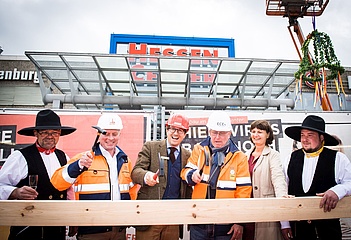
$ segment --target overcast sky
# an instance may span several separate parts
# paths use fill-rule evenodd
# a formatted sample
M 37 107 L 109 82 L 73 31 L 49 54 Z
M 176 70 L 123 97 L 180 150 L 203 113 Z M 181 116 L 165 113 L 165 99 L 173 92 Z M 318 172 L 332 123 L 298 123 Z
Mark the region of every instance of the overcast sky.
M 265 12 L 266 6 L 266 0 L 98 0 L 0 0 L 0 46 L 4 49 L 3 55 L 24 55 L 24 51 L 37 51 L 91 53 L 109 53 L 110 34 L 135 34 L 196 37 L 231 38 L 235 39 L 236 58 L 299 59 L 287 28 L 289 19 L 278 16 L 267 16 Z M 350 18 L 351 0 L 331 0 L 323 14 L 316 18 L 316 27 L 319 31 L 327 33 L 330 37 L 333 43 L 336 55 L 343 66 L 351 67 L 351 23 Z M 298 18 L 305 36 L 313 30 L 311 17 Z

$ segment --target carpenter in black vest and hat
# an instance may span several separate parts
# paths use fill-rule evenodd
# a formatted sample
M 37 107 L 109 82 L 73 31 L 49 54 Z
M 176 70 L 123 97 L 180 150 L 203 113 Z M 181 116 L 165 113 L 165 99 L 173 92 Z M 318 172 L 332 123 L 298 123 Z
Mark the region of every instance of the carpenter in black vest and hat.
M 293 126 L 285 129 L 285 134 L 289 137 L 297 141 L 301 142 L 302 148 L 293 152 L 286 163 L 284 165 L 288 183 L 288 194 L 298 197 L 313 196 L 322 196 L 319 207 L 328 212 L 335 208 L 339 200 L 345 196 L 351 194 L 351 164 L 346 155 L 324 146 L 334 146 L 338 145 L 338 141 L 331 135 L 325 132 L 325 122 L 323 118 L 313 115 L 309 115 L 304 120 L 301 126 Z M 292 232 L 292 236 L 294 240 L 312 240 L 316 239 L 323 240 L 342 240 L 341 229 L 339 219 L 323 219 L 321 220 L 312 220 L 290 221 Z
M 7 200 L 15 199 L 26 200 L 67 200 L 67 193 L 74 198 L 74 193 L 67 191 L 58 191 L 51 184 L 50 179 L 55 170 L 67 163 L 68 156 L 63 151 L 56 148 L 60 136 L 68 135 L 77 129 L 61 125 L 60 118 L 54 111 L 47 109 L 38 112 L 36 118 L 36 123 L 34 127 L 29 127 L 19 130 L 18 134 L 37 137 L 35 143 L 20 150 L 16 150 L 8 157 L 0 171 L 0 200 Z M 66 237 L 66 226 L 53 227 L 49 226 L 45 227 L 35 226 L 13 226 L 10 230 L 10 234 L 8 239 L 25 240 L 34 240 L 38 239 L 51 240 L 64 240 Z M 34 175 L 37 180 L 36 186 L 29 187 L 29 175 Z

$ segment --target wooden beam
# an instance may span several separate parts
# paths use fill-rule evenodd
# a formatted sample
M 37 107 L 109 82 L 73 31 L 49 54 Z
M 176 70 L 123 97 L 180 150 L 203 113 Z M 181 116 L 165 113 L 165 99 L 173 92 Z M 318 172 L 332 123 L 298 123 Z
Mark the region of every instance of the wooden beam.
M 325 212 L 319 208 L 320 197 L 308 197 L 304 198 L 279 198 L 233 199 L 198 200 L 193 199 L 185 200 L 148 200 L 126 201 L 41 201 L 7 200 L 0 201 L 0 226 L 54 226 L 58 225 L 71 226 L 126 225 L 126 226 L 147 225 L 170 224 L 187 224 L 220 223 L 260 222 L 286 220 L 319 219 L 326 219 L 344 217 L 351 217 L 351 198 L 347 197 L 343 199 L 338 203 L 337 207 L 330 212 Z

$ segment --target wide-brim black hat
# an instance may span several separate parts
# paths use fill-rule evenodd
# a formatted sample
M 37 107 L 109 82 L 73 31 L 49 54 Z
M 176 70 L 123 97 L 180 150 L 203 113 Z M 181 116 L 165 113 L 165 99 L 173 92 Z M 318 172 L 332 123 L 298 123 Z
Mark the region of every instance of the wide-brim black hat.
M 301 130 L 304 129 L 315 131 L 323 135 L 325 141 L 324 145 L 329 146 L 335 146 L 339 144 L 337 140 L 332 136 L 329 134 L 325 132 L 325 122 L 321 117 L 313 115 L 308 115 L 304 120 L 302 124 L 302 126 L 295 126 L 289 127 L 285 129 L 285 134 L 289 137 L 295 140 L 300 142 L 301 136 Z
M 75 131 L 77 129 L 75 128 L 61 125 L 60 118 L 55 112 L 49 109 L 39 111 L 36 117 L 36 124 L 34 127 L 30 127 L 24 128 L 18 131 L 18 134 L 28 136 L 34 136 L 34 134 L 33 130 L 55 130 L 60 129 L 61 131 L 61 136 L 67 135 Z

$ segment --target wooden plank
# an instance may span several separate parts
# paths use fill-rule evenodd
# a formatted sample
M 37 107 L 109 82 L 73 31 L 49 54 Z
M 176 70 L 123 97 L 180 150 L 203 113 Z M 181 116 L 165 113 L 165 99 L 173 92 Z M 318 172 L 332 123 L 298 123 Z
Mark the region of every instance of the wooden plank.
M 307 197 L 305 198 L 270 198 L 248 199 L 184 200 L 107 201 L 44 201 L 6 200 L 0 201 L 0 226 L 25 226 L 29 225 L 38 226 L 42 226 L 69 225 L 74 226 L 121 225 L 132 226 L 141 225 L 176 224 L 228 223 L 277 221 L 284 220 L 323 219 L 346 217 L 351 217 L 351 198 L 347 197 L 341 200 L 335 209 L 330 212 L 325 212 L 319 208 L 320 197 Z

